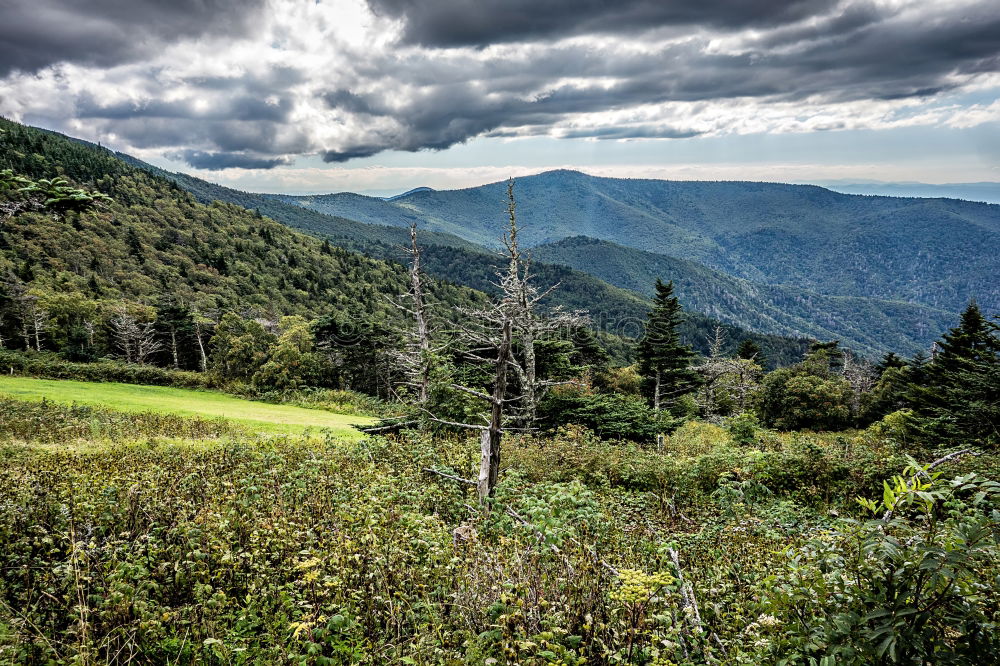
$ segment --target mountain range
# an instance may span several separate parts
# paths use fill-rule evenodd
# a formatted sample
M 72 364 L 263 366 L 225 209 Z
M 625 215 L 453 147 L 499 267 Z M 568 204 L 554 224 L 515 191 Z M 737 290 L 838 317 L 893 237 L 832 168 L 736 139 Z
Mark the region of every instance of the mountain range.
M 656 278 L 674 279 L 688 308 L 732 324 L 774 334 L 840 339 L 847 345 L 870 355 L 893 351 L 910 354 L 929 345 L 937 333 L 974 297 L 988 312 L 1000 311 L 1000 258 L 989 248 L 1000 247 L 1000 206 L 952 199 L 849 195 L 815 186 L 741 182 L 687 182 L 601 178 L 563 169 L 518 179 L 516 189 L 523 238 L 539 261 L 565 265 L 647 297 Z M 274 200 L 344 219 L 401 227 L 416 222 L 424 230 L 460 237 L 483 247 L 495 247 L 504 204 L 504 182 L 459 190 L 439 191 L 422 188 L 388 200 L 349 193 L 306 196 L 264 195 Z
M 0 119 L 0 167 L 33 179 L 63 177 L 76 184 L 112 196 L 112 204 L 94 215 L 54 218 L 38 213 L 21 213 L 0 223 L 0 341 L 15 333 L 8 286 L 22 284 L 46 303 L 50 316 L 72 318 L 123 298 L 150 306 L 177 300 L 202 313 L 234 311 L 272 319 L 287 314 L 339 317 L 357 321 L 393 321 L 399 313 L 386 297 L 406 291 L 403 245 L 409 240 L 408 230 L 397 226 L 371 225 L 312 211 L 268 196 L 229 189 L 183 174 L 169 173 L 133 158 L 82 140 Z M 537 262 L 533 267 L 541 284 L 560 286 L 545 299 L 546 305 L 591 310 L 601 343 L 621 362 L 631 358 L 631 346 L 623 335 L 637 336 L 651 304 L 648 298 L 568 267 Z M 493 291 L 500 257 L 493 251 L 449 234 L 421 231 L 431 297 L 453 309 L 469 308 Z M 716 327 L 722 325 L 730 352 L 744 339 L 754 340 L 763 350 L 769 367 L 796 362 L 808 346 L 808 340 L 752 331 L 690 311 L 681 327 L 682 338 L 704 353 Z M 71 343 L 55 339 L 47 341 L 60 349 Z

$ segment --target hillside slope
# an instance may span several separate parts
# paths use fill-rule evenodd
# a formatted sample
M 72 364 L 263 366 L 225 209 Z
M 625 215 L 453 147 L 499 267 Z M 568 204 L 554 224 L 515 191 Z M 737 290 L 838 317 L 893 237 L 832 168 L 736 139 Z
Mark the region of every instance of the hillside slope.
M 384 295 L 406 292 L 408 281 L 401 266 L 351 252 L 235 205 L 219 202 L 205 205 L 173 183 L 124 162 L 106 150 L 0 119 L 0 166 L 35 179 L 61 176 L 114 197 L 105 209 L 57 216 L 40 212 L 21 213 L 3 222 L 0 234 L 0 335 L 16 339 L 13 314 L 13 291 L 20 286 L 39 295 L 53 317 L 60 307 L 72 312 L 126 299 L 151 305 L 163 297 L 173 298 L 203 312 L 237 311 L 256 316 L 336 314 L 345 317 L 390 319 L 401 316 Z M 451 306 L 471 306 L 484 300 L 482 293 L 436 280 L 428 286 L 432 297 Z
M 928 347 L 938 331 L 947 328 L 955 317 L 949 312 L 910 303 L 837 296 L 827 296 L 788 286 L 768 285 L 730 276 L 692 261 L 646 252 L 605 241 L 578 236 L 532 248 L 533 257 L 545 262 L 563 265 L 587 272 L 613 285 L 651 297 L 656 278 L 673 280 L 680 298 L 689 308 L 725 322 L 755 330 L 820 339 L 839 338 L 847 346 L 874 356 L 889 350 L 910 354 Z
M 184 174 L 167 172 L 125 155 L 131 164 L 170 180 L 203 201 L 225 202 L 252 208 L 290 226 L 330 240 L 335 245 L 363 253 L 371 257 L 392 262 L 404 261 L 406 255 L 401 247 L 408 242 L 409 217 L 396 217 L 396 227 L 354 221 L 288 203 L 297 197 L 240 192 Z M 611 285 L 583 271 L 539 262 L 533 268 L 540 286 L 559 285 L 542 303 L 547 306 L 590 311 L 595 329 L 606 334 L 603 342 L 614 350 L 617 357 L 625 358 L 629 353 L 622 338 L 638 335 L 650 306 L 648 298 Z M 495 252 L 447 233 L 427 231 L 421 221 L 420 242 L 424 250 L 423 266 L 429 275 L 491 294 L 496 294 L 496 272 L 502 263 Z M 707 352 L 715 326 L 722 324 L 732 349 L 743 339 L 752 339 L 761 346 L 771 364 L 784 365 L 798 361 L 808 344 L 799 336 L 785 336 L 768 329 L 757 331 L 729 322 L 722 322 L 695 311 L 690 313 L 682 328 L 682 337 L 698 351 Z M 378 221 L 377 211 L 393 204 L 380 199 L 350 194 L 317 196 L 317 200 L 361 201 L 373 211 L 370 219 Z M 499 237 L 503 216 L 500 211 L 491 222 L 494 235 Z M 858 351 L 876 354 L 864 347 L 858 345 Z
M 404 293 L 408 287 L 401 246 L 408 235 L 405 230 L 338 219 L 258 195 L 236 191 L 180 174 L 169 174 L 134 159 L 125 160 L 102 147 L 0 119 L 0 166 L 36 179 L 62 175 L 115 198 L 106 210 L 68 214 L 58 219 L 44 213 L 23 213 L 3 223 L 0 235 L 0 338 L 17 338 L 15 305 L 9 292 L 16 281 L 40 296 L 53 316 L 65 317 L 111 305 L 123 298 L 152 305 L 167 296 L 203 313 L 238 311 L 250 316 L 278 317 L 285 314 L 332 315 L 356 321 L 390 321 L 401 316 L 385 296 Z M 606 343 L 620 359 L 628 356 L 628 345 L 618 334 L 637 334 L 650 305 L 647 299 L 566 267 L 538 267 L 540 284 L 561 284 L 547 304 L 592 311 Z M 428 274 L 449 279 L 431 281 L 428 295 L 451 311 L 481 303 L 485 294 L 454 282 L 491 292 L 498 262 L 495 254 L 455 237 L 421 232 Z M 760 343 L 772 363 L 788 364 L 800 360 L 805 341 L 755 333 L 727 324 L 732 346 L 747 337 Z M 693 313 L 684 326 L 684 337 L 698 349 L 705 350 L 716 321 Z M 265 211 L 287 219 L 287 226 L 261 214 Z M 300 223 L 311 233 L 303 234 L 288 227 Z M 50 339 L 47 343 L 58 348 L 69 341 Z M 367 251 L 368 257 L 336 245 Z M 262 204 L 256 211 L 242 207 L 255 203 Z

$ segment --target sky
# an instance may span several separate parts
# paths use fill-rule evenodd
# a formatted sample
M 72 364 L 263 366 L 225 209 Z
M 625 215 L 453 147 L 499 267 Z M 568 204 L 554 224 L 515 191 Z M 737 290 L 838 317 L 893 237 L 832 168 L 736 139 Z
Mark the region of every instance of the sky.
M 993 0 L 145 0 L 4 0 L 0 5 L 0 115 L 97 142 L 164 167 L 244 190 L 298 193 L 349 191 L 390 194 L 414 187 L 458 188 L 561 167 L 605 176 L 798 182 L 917 181 L 932 183 L 1000 181 L 1000 4 Z

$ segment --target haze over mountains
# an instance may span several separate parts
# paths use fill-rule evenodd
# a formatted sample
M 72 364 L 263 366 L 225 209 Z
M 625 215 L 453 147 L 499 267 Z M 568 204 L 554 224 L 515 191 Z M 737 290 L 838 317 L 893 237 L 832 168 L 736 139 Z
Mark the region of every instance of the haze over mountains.
M 849 194 L 861 194 L 902 197 L 945 198 L 959 199 L 976 202 L 1000 204 L 1000 183 L 994 182 L 932 184 L 916 182 L 890 183 L 878 182 L 838 182 L 821 183 L 832 190 Z

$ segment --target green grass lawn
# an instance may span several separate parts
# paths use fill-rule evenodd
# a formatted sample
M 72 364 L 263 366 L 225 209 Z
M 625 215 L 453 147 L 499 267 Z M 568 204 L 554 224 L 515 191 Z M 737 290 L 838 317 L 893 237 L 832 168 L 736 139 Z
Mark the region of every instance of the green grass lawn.
M 342 436 L 357 437 L 361 434 L 351 428 L 351 424 L 373 423 L 376 419 L 362 416 L 338 414 L 322 410 L 250 401 L 219 392 L 194 390 L 167 387 L 111 383 L 97 383 L 68 380 L 55 380 L 0 376 L 0 393 L 27 400 L 45 399 L 59 402 L 97 405 L 116 410 L 141 412 L 152 411 L 207 418 L 224 418 L 263 432 L 276 433 L 299 433 L 309 429 L 329 429 Z

